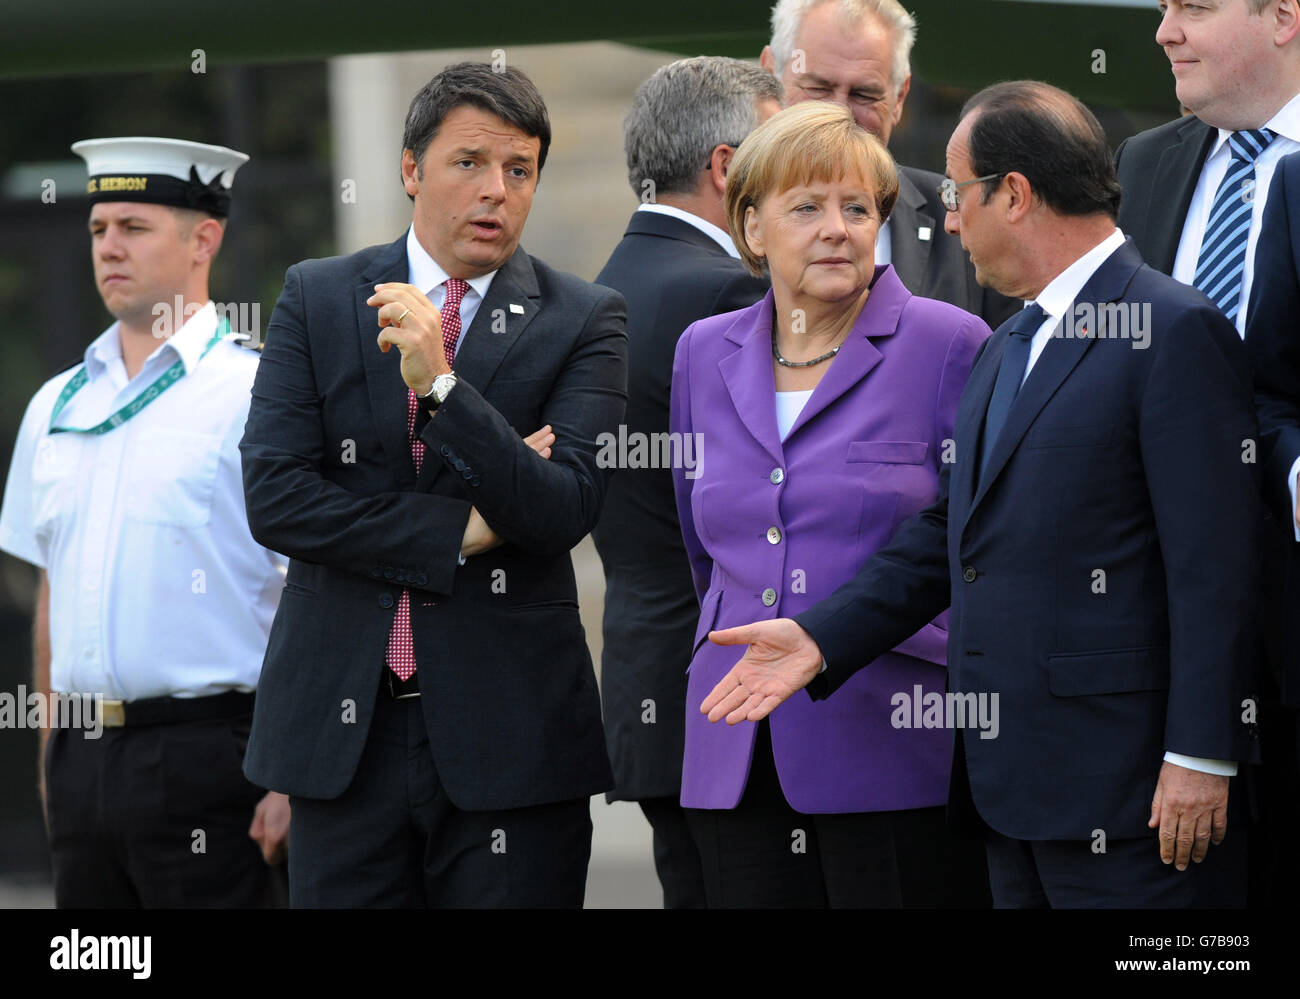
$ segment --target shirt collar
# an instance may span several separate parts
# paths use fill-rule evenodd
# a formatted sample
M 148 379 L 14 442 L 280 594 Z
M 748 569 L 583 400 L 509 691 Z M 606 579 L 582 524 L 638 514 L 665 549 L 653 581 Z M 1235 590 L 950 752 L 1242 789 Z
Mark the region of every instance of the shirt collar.
M 408 259 L 409 283 L 427 295 L 448 280 L 449 276 L 436 262 L 424 248 L 416 236 L 413 225 L 408 231 L 406 247 Z M 469 285 L 481 298 L 485 297 L 497 271 L 496 270 L 467 281 Z
M 216 307 L 212 301 L 208 302 L 196 312 L 170 337 L 162 341 L 145 361 L 145 366 L 166 349 L 170 348 L 182 362 L 187 373 L 193 370 L 217 327 Z M 93 380 L 103 374 L 113 362 L 122 360 L 119 322 L 115 322 L 88 346 L 83 357 L 88 379 Z
M 1060 321 L 1093 275 L 1108 258 L 1125 243 L 1125 236 L 1117 227 L 1102 241 L 1059 274 L 1038 295 L 1036 302 L 1050 318 Z
M 1268 121 L 1262 126 L 1278 136 L 1300 143 L 1300 94 L 1297 94 Z M 1217 156 L 1223 150 L 1234 130 L 1219 128 L 1217 138 L 1210 156 Z
M 740 260 L 740 255 L 730 235 L 714 224 L 694 214 L 673 206 L 658 204 L 644 203 L 639 206 L 637 211 L 646 211 L 666 215 L 687 223 L 714 240 L 729 256 Z

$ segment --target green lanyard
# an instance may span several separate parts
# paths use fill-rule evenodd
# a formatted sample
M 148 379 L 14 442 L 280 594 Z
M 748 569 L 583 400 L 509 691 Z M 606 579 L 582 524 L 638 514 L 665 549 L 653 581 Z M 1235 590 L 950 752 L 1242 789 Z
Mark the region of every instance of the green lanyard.
M 66 384 L 56 401 L 50 419 L 49 433 L 71 432 L 98 435 L 106 433 L 128 421 L 150 404 L 184 375 L 185 369 L 183 360 L 177 360 L 168 368 L 147 388 L 126 405 L 92 428 L 83 428 L 56 426 L 55 421 L 72 397 L 86 384 L 88 377 L 84 366 Z M 214 335 L 207 343 L 200 355 L 200 362 L 208 352 L 230 332 L 228 321 L 223 316 Z

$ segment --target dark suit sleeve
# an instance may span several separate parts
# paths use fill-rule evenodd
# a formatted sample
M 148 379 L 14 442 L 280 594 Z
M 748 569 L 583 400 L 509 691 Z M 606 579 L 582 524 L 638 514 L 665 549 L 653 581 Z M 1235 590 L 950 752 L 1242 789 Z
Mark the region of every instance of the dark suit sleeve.
M 693 485 L 704 471 L 703 454 L 695 468 L 696 478 L 689 478 L 682 462 L 673 462 L 672 474 L 678 517 L 698 599 L 702 601 L 708 590 L 712 573 L 713 561 L 700 539 L 694 524 L 691 499 Z M 674 358 L 670 403 L 670 432 L 684 436 L 693 432 L 691 413 L 690 348 L 691 335 L 695 327 L 693 323 L 678 340 Z
M 1254 366 L 1256 408 L 1260 425 L 1264 491 L 1282 524 L 1294 523 L 1294 511 L 1288 483 L 1290 469 L 1300 455 L 1300 335 L 1300 289 L 1295 242 L 1300 233 L 1292 229 L 1288 181 L 1293 173 L 1300 174 L 1300 159 L 1294 171 L 1286 159 L 1278 167 L 1263 218 L 1254 264 L 1254 274 L 1245 341 Z
M 935 502 L 902 524 L 889 543 L 865 562 L 855 577 L 819 603 L 793 619 L 814 638 L 829 666 L 806 688 L 814 701 L 829 696 L 856 672 L 915 633 L 949 606 L 951 597 L 947 551 L 947 509 L 951 465 L 945 464 L 940 471 L 940 492 Z
M 939 493 L 934 503 L 903 523 L 886 546 L 866 561 L 855 577 L 829 597 L 793 619 L 815 639 L 829 667 L 806 687 L 813 700 L 824 699 L 841 686 L 858 670 L 902 642 L 951 605 L 951 585 L 947 546 L 948 502 L 952 464 L 944 462 L 939 471 Z M 977 320 L 971 331 L 981 340 L 968 366 L 964 362 L 964 349 L 957 351 L 956 361 L 964 381 L 979 362 L 989 342 L 986 326 Z
M 284 289 L 271 318 L 253 389 L 250 410 L 240 447 L 247 514 L 252 535 L 261 545 L 291 558 L 364 574 L 372 572 L 377 564 L 418 565 L 427 576 L 427 584 L 412 587 L 450 594 L 470 504 L 464 500 L 413 492 L 388 492 L 365 496 L 350 492 L 322 476 L 325 447 L 322 417 L 323 402 L 314 383 L 309 339 L 304 320 L 304 293 L 298 264 L 287 271 Z
M 1251 399 L 1249 364 L 1239 337 L 1222 314 L 1207 303 L 1184 313 L 1151 348 L 1155 350 L 1139 408 L 1139 444 L 1165 572 L 1169 613 L 1170 672 L 1166 719 L 1166 750 L 1192 756 L 1228 760 L 1249 758 L 1241 716 L 1252 652 L 1252 630 L 1258 602 L 1256 557 L 1261 510 L 1257 490 L 1257 465 L 1249 460 L 1248 444 L 1258 431 Z
M 584 318 L 574 348 L 552 386 L 542 410 L 543 425 L 551 425 L 557 438 L 549 460 L 536 454 L 502 416 L 471 384 L 461 379 L 420 435 L 435 454 L 447 447 L 463 460 L 472 477 L 466 482 L 474 504 L 490 527 L 504 540 L 536 555 L 566 554 L 588 534 L 599 518 L 610 470 L 598 467 L 598 437 L 603 433 L 615 433 L 625 411 L 627 396 L 627 366 L 626 307 L 621 294 L 602 288 L 600 296 Z

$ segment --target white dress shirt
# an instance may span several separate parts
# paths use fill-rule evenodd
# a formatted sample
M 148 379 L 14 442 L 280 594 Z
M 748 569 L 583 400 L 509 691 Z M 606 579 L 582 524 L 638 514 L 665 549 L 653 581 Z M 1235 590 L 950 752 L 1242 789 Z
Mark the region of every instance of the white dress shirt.
M 1026 378 L 1051 339 L 1053 333 L 1083 288 L 1097 270 L 1124 243 L 1125 237 L 1117 227 L 1110 235 L 1063 271 L 1042 290 L 1036 301 L 1047 317 L 1034 335 L 1024 377 Z M 1163 760 L 1188 769 L 1223 776 L 1234 776 L 1237 771 L 1237 762 L 1191 757 L 1167 751 Z
M 450 277 L 434 260 L 418 241 L 413 226 L 408 230 L 407 243 L 408 265 L 408 283 L 425 293 L 431 304 L 441 310 L 446 299 L 446 282 Z M 453 354 L 458 353 L 473 320 L 497 272 L 493 272 L 468 280 L 469 289 L 463 297 L 460 308 L 461 324 L 461 334 L 457 341 Z
M 808 390 L 776 391 L 776 415 L 779 434 L 779 438 L 783 444 L 813 393 L 813 389 Z
M 677 207 L 656 203 L 642 203 L 636 211 L 652 212 L 675 218 L 690 225 L 711 238 L 734 259 L 740 259 L 740 255 L 729 233 L 701 217 Z
M 1244 337 L 1254 269 L 1254 259 L 1262 216 L 1277 163 L 1286 155 L 1300 150 L 1300 95 L 1297 95 L 1263 126 L 1276 136 L 1255 163 L 1255 189 L 1242 283 L 1240 306 L 1235 322 L 1239 335 Z M 1193 284 L 1206 224 L 1215 196 L 1231 162 L 1231 151 L 1228 145 L 1232 130 L 1219 129 L 1216 141 L 1204 163 L 1185 219 L 1172 276 L 1186 284 Z
M 879 230 L 875 246 L 875 265 L 882 266 L 892 264 L 892 227 L 894 223 L 894 216 L 891 216 Z
M 130 700 L 160 696 L 192 697 L 255 689 L 270 627 L 278 602 L 287 560 L 255 543 L 247 525 L 239 450 L 259 356 L 226 338 L 199 359 L 218 326 L 215 307 L 209 302 L 150 355 L 134 378 L 127 379 L 116 322 L 88 346 L 83 363 L 88 380 L 59 414 L 58 425 L 87 428 L 97 425 L 145 391 L 179 358 L 186 373 L 131 419 L 101 435 L 48 432 L 55 400 L 82 364 L 47 381 L 30 402 L 18 433 L 0 516 L 0 548 L 47 570 L 50 586 L 51 690 Z

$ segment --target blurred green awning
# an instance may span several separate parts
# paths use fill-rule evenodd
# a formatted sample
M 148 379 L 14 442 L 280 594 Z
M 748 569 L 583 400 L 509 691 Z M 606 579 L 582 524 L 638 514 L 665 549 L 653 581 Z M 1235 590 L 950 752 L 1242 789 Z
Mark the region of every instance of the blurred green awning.
M 540 4 L 532 0 L 496 0 L 487 4 L 391 0 L 367 9 L 350 0 L 245 0 L 159 5 L 158 0 L 0 0 L 0 77 L 52 76 L 146 69 L 188 69 L 200 49 L 208 66 L 307 59 L 353 53 L 457 48 L 506 49 L 513 45 L 605 40 L 689 55 L 712 53 L 754 58 L 766 40 L 770 4 L 764 0 L 657 0 L 652 4 L 611 3 L 607 0 L 571 0 L 558 4 Z M 921 22 L 913 69 L 930 84 L 974 87 L 1000 79 L 1034 77 L 1054 82 L 1086 100 L 1137 109 L 1176 111 L 1168 62 L 1153 38 L 1160 17 L 1154 0 L 903 0 Z

